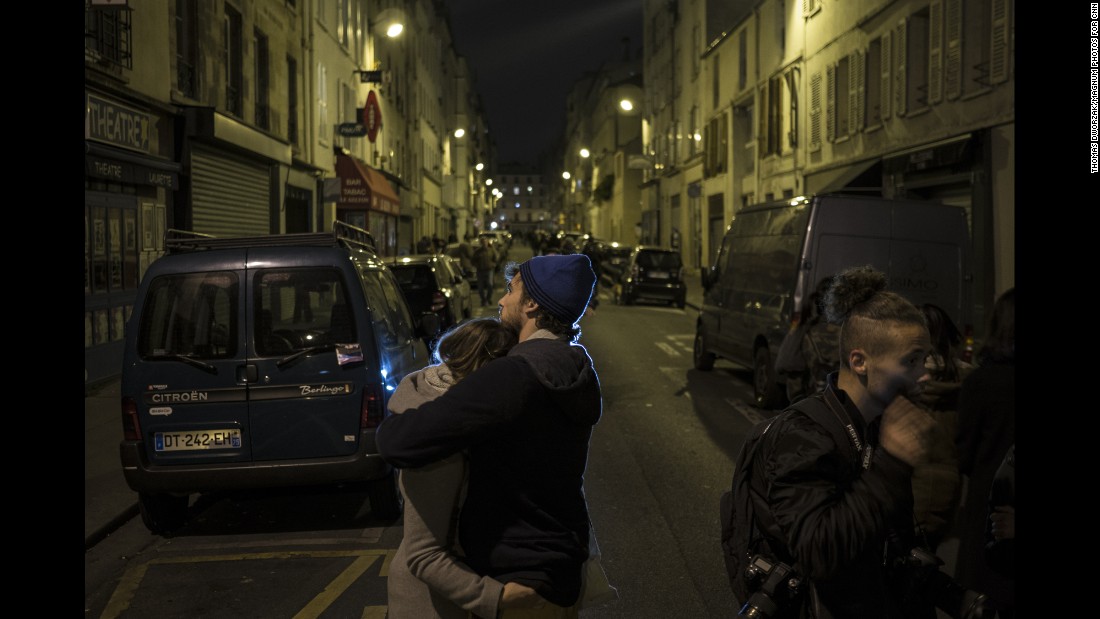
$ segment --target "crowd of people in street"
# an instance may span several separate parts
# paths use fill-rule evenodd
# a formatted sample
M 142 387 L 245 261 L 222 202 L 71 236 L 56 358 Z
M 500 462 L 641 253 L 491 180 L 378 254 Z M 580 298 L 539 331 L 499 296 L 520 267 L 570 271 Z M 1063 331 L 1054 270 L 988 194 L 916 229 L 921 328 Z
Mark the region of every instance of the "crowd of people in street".
M 768 544 L 780 560 L 799 566 L 809 585 L 771 617 L 866 617 L 932 619 L 944 600 L 934 586 L 956 593 L 957 617 L 1014 617 L 1014 288 L 998 297 L 983 345 L 973 362 L 964 357 L 965 338 L 942 308 L 916 305 L 888 289 L 884 273 L 858 266 L 821 281 L 808 307 L 784 370 L 792 375 L 790 401 L 811 397 L 832 412 L 848 441 L 808 415 L 788 414 L 777 418 L 752 470 L 770 521 Z M 584 604 L 582 569 L 590 553 L 591 526 L 582 485 L 589 440 L 602 411 L 602 396 L 591 357 L 580 343 L 580 324 L 598 287 L 598 260 L 565 244 L 541 246 L 532 259 L 504 266 L 505 290 L 499 300 L 492 299 L 492 279 L 502 260 L 487 237 L 461 256 L 477 274 L 482 306 L 497 302 L 500 317 L 467 320 L 438 340 L 435 364 L 404 379 L 390 402 L 394 413 L 377 430 L 379 453 L 398 468 L 406 507 L 404 536 L 388 580 L 391 617 L 574 618 Z M 930 579 L 927 571 L 941 569 L 935 553 L 949 537 L 959 539 L 954 573 Z M 831 351 L 835 371 L 823 372 L 821 362 L 806 349 Z

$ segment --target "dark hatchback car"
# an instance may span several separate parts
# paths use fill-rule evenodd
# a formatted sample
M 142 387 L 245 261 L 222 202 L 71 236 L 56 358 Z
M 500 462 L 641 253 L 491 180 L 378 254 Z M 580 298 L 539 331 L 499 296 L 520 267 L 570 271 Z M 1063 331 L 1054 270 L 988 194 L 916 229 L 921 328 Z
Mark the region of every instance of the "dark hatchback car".
M 151 532 L 166 535 L 186 523 L 191 493 L 330 485 L 365 486 L 374 516 L 384 519 L 399 518 L 403 508 L 393 469 L 377 452 L 373 432 L 387 413 L 387 400 L 402 377 L 430 362 L 422 337 L 439 329 L 436 315 L 413 316 L 391 271 L 376 253 L 368 232 L 337 222 L 333 232 L 222 238 L 170 231 L 166 255 L 151 264 L 141 283 L 127 330 L 121 388 L 121 464 L 127 484 L 137 493 L 143 522 Z
M 445 256 L 430 254 L 419 254 L 398 257 L 390 266 L 413 313 L 417 315 L 430 312 L 439 316 L 441 333 L 446 331 L 468 316 L 464 312 L 459 292 L 452 278 L 452 272 L 449 265 L 442 262 L 450 259 Z M 424 339 L 430 346 L 436 337 L 428 336 Z
M 686 306 L 686 290 L 682 260 L 678 250 L 649 246 L 636 246 L 631 253 L 620 277 L 616 293 L 619 304 L 631 305 L 638 301 L 664 302 L 682 309 Z

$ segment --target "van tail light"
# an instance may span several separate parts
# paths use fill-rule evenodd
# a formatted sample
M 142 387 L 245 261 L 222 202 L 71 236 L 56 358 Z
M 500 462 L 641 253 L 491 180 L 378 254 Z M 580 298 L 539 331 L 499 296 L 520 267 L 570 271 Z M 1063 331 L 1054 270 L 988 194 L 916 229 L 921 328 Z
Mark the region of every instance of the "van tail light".
M 974 345 L 973 326 L 968 324 L 964 327 L 963 348 L 959 356 L 962 361 L 969 363 L 973 363 Z
M 368 385 L 364 387 L 361 408 L 361 416 L 360 423 L 361 429 L 366 429 L 375 428 L 383 421 L 385 405 L 384 407 L 383 387 L 380 383 L 376 385 Z
M 136 402 L 132 397 L 123 397 L 121 401 L 121 417 L 124 440 L 131 441 L 141 441 L 142 437 Z
M 438 290 L 432 293 L 431 311 L 436 312 L 442 311 L 446 305 L 447 301 L 446 295 L 442 291 Z

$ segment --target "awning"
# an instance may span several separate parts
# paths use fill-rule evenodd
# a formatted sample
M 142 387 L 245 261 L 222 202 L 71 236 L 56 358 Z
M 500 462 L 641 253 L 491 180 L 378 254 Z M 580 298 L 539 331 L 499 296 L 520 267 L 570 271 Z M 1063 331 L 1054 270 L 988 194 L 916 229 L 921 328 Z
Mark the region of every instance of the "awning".
M 876 165 L 881 163 L 881 159 L 873 159 L 849 165 L 809 174 L 804 177 L 804 195 L 812 195 L 845 190 L 881 190 L 881 168 Z M 869 173 L 874 166 L 878 172 Z M 866 172 L 868 177 L 861 178 Z M 857 179 L 863 182 L 856 183 Z
M 400 201 L 392 187 L 381 173 L 352 156 L 336 154 L 335 171 L 341 182 L 340 192 L 336 208 L 364 208 L 392 215 L 398 215 L 400 210 Z

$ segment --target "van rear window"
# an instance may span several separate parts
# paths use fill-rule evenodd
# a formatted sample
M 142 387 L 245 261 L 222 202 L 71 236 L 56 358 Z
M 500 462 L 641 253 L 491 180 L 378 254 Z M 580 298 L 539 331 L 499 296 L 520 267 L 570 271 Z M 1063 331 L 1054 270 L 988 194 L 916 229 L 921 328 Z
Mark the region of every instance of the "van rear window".
M 185 356 L 200 359 L 216 359 L 233 357 L 237 354 L 239 283 L 236 273 L 217 271 L 161 276 L 151 282 L 139 326 L 138 351 L 142 357 Z

